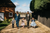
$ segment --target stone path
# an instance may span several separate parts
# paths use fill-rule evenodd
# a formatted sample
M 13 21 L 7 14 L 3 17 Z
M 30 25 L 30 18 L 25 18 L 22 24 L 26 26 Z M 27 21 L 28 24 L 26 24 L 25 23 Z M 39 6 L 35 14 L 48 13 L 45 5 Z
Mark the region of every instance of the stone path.
M 23 28 L 21 26 L 18 30 L 16 27 L 16 22 L 14 25 L 15 28 L 12 28 L 12 24 L 8 25 L 5 29 L 1 30 L 1 33 L 47 33 L 43 31 L 44 30 L 40 28 L 40 26 L 36 28 L 29 27 L 31 28 L 28 29 L 27 27 Z M 21 19 L 19 24 L 20 26 L 21 23 Z M 25 25 L 27 22 L 28 21 L 25 21 Z M 30 21 L 30 23 L 31 23 L 31 22 Z

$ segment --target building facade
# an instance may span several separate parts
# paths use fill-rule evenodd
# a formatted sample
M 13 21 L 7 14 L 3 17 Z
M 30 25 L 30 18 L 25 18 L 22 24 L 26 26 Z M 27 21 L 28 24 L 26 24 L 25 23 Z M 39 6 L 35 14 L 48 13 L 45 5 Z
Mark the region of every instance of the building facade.
M 8 19 L 14 17 L 15 11 L 15 7 L 16 7 L 12 2 L 11 0 L 1 0 L 0 3 L 0 20 L 1 18 L 4 19 Z

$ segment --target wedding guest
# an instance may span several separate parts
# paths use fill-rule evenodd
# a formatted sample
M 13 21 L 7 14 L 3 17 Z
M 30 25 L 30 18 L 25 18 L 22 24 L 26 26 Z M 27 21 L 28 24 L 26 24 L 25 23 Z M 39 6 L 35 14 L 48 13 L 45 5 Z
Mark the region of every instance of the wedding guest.
M 24 24 L 25 20 L 25 19 L 23 17 L 21 25 L 24 29 L 25 23 Z
M 29 12 L 27 12 L 26 16 L 27 24 L 28 29 L 29 27 L 30 16 Z
M 14 28 L 14 24 L 15 20 L 13 16 L 12 23 L 12 28 Z
M 19 26 L 20 14 L 19 15 L 18 10 L 15 15 L 16 25 L 17 30 L 19 27 Z
M 30 25 L 35 28 L 36 26 L 36 24 L 34 18 L 32 18 L 32 20 L 30 21 L 32 21 Z

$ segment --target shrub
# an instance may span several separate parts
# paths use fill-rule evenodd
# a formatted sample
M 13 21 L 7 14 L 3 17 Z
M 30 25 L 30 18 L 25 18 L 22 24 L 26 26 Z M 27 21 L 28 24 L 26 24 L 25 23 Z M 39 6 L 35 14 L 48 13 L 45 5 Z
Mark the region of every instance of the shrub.
M 8 19 L 8 23 L 10 23 L 12 20 L 13 19 Z
M 7 23 L 7 19 L 6 18 L 3 22 L 3 23 Z
M 3 21 L 0 21 L 1 24 Z

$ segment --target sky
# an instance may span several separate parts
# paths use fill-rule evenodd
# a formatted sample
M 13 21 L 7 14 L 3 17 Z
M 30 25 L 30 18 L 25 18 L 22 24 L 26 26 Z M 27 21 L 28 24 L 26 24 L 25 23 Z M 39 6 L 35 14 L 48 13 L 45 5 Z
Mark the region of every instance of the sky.
M 15 11 L 24 12 L 28 12 L 26 11 L 32 12 L 30 10 L 30 6 L 29 8 L 31 0 L 11 0 L 16 6 Z

